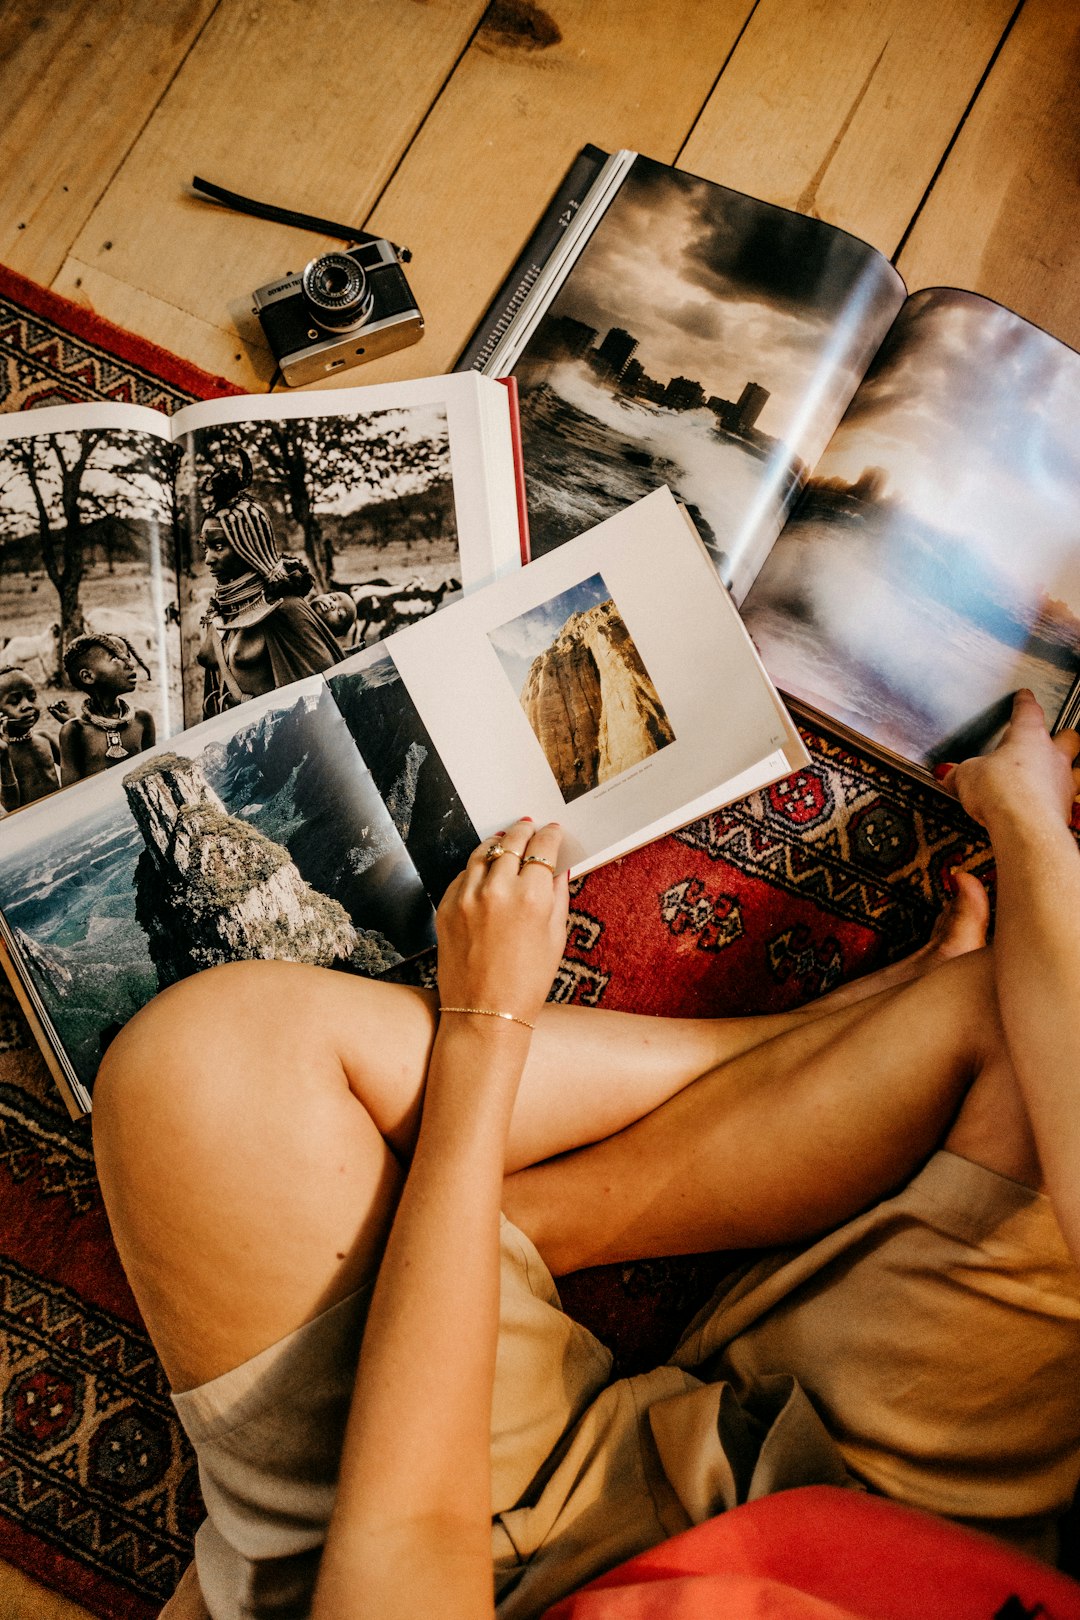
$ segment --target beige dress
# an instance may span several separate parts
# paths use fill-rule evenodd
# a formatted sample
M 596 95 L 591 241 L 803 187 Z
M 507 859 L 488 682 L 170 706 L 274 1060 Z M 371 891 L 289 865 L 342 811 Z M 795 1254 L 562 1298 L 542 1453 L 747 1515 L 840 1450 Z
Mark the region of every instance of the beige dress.
M 526 1620 L 613 1564 L 741 1501 L 804 1483 L 849 1483 L 939 1512 L 1052 1556 L 1055 1519 L 1071 1501 L 1080 1475 L 1080 1283 L 1045 1197 L 943 1151 L 902 1191 L 815 1244 L 770 1256 L 724 1284 L 687 1333 L 669 1367 L 611 1383 L 609 1352 L 561 1311 L 551 1275 L 528 1238 L 504 1221 L 500 1332 L 492 1426 L 494 1579 L 501 1620 Z M 306 1616 L 328 1517 L 367 1303 L 367 1292 L 353 1296 L 239 1368 L 173 1400 L 197 1452 L 208 1516 L 195 1541 L 200 1582 L 213 1620 Z

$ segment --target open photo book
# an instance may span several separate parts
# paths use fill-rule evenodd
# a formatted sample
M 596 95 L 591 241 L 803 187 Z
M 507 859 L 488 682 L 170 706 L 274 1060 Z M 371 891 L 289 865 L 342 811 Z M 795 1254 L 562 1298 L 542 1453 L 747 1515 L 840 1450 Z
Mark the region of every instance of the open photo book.
M 798 769 L 808 756 L 695 531 L 669 491 L 662 488 L 573 542 L 316 675 L 257 697 L 0 822 L 0 927 L 13 983 L 71 1108 L 86 1111 L 102 1053 L 115 1032 L 160 989 L 206 966 L 247 958 L 294 959 L 376 976 L 434 944 L 434 907 L 477 844 L 525 813 L 564 829 L 563 862 L 578 874 Z
M 907 293 L 887 258 L 846 232 L 625 151 L 609 156 L 589 147 L 582 154 L 458 364 L 519 382 L 532 555 L 543 555 L 662 480 L 686 503 L 778 687 L 799 706 L 919 773 L 986 748 L 1006 717 L 1010 693 L 1029 685 L 1058 726 L 1072 722 L 1080 657 L 1080 355 L 988 299 L 952 288 Z
M 119 402 L 50 407 L 0 417 L 0 807 L 7 813 L 136 755 L 164 737 L 306 675 L 325 672 L 355 650 L 433 610 L 448 596 L 517 570 L 528 553 L 520 491 L 514 387 L 461 375 L 305 396 L 228 398 L 186 406 L 172 416 Z

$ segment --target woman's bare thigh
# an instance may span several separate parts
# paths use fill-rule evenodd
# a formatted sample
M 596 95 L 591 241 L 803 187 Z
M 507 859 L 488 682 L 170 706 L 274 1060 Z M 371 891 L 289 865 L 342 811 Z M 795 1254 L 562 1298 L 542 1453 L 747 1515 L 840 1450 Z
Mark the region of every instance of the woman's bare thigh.
M 218 967 L 161 994 L 120 1033 L 107 1054 L 94 1091 L 94 1131 L 99 1173 L 116 1241 L 134 1291 L 175 1388 L 201 1383 L 258 1352 L 369 1279 L 377 1266 L 416 1132 L 436 1015 L 433 994 L 292 964 L 257 962 Z M 777 1020 L 674 1021 L 554 1005 L 544 1009 L 523 1080 L 509 1146 L 510 1166 L 524 1165 L 609 1134 L 649 1111 L 731 1051 L 768 1036 Z

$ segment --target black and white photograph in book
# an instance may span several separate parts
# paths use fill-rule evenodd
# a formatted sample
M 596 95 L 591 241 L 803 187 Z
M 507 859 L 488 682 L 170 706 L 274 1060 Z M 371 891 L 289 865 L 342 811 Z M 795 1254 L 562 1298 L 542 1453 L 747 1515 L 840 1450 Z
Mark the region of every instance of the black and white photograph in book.
M 384 805 L 324 681 L 317 678 L 284 692 L 267 694 L 188 733 L 171 744 L 54 800 L 52 805 L 5 828 L 4 859 L 0 866 L 0 911 L 78 1079 L 90 1091 L 104 1048 L 119 1027 L 158 991 L 200 969 L 247 958 L 290 959 L 374 976 L 434 943 L 433 912 L 390 810 Z M 406 826 L 412 808 L 406 783 L 399 794 L 398 813 Z
M 724 581 L 741 595 L 779 529 L 806 467 L 814 462 L 903 298 L 902 283 L 886 261 L 865 244 L 831 227 L 638 157 L 513 370 L 519 382 L 532 549 L 538 557 L 664 482 L 686 503 Z
M 197 429 L 187 436 L 178 482 L 186 521 L 184 541 L 185 710 L 190 723 L 308 674 L 325 672 L 343 657 L 434 610 L 461 582 L 446 408 L 427 403 L 360 414 L 261 419 Z
M 954 289 L 936 289 L 911 296 L 744 604 L 745 619 L 778 686 L 906 759 L 928 766 L 984 750 L 1004 723 L 1015 690 L 1030 686 L 1053 721 L 1080 670 L 1080 356 L 998 305 Z
M 664 706 L 603 577 L 597 573 L 488 633 L 490 641 L 547 760 L 565 803 L 569 803 L 644 761 L 676 739 Z
M 329 678 L 330 689 L 379 792 L 389 810 L 432 902 L 436 905 L 480 839 L 388 648 L 373 646 L 349 658 Z
M 172 447 L 150 434 L 101 428 L 0 437 L 0 806 L 6 815 L 66 785 L 128 760 L 181 725 L 180 654 L 173 548 Z

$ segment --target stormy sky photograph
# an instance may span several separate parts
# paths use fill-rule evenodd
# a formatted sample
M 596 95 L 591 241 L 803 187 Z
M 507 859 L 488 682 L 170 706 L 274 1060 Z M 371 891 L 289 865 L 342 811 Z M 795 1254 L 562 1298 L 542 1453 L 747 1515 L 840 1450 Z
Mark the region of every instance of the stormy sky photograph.
M 913 295 L 895 324 L 745 603 L 746 621 L 778 686 L 907 758 L 929 764 L 963 757 L 992 744 L 1010 693 L 1031 686 L 1052 722 L 1080 670 L 1080 443 L 1080 355 L 992 301 L 952 289 L 933 289 Z
M 664 483 L 687 505 L 722 580 L 741 601 L 779 530 L 807 468 L 817 460 L 904 299 L 903 284 L 884 256 L 844 232 L 638 156 L 523 349 L 513 369 L 520 385 L 525 466 L 533 556 L 540 556 Z
M 880 467 L 886 476 L 884 495 L 898 498 L 914 517 L 958 537 L 973 537 L 981 554 L 1003 570 L 1028 581 L 1033 563 L 1042 572 L 1050 560 L 1060 594 L 1068 593 L 1074 610 L 1080 612 L 1080 550 L 1076 516 L 1080 479 L 1080 355 L 1002 307 L 955 289 L 934 289 L 911 297 L 815 471 L 852 482 L 869 466 Z
M 700 381 L 706 394 L 737 400 L 746 382 L 755 380 L 771 392 L 760 422 L 763 431 L 784 438 L 805 454 L 795 435 L 808 397 L 836 413 L 835 401 L 847 397 L 903 301 L 903 284 L 884 258 L 867 245 L 837 229 L 639 157 L 550 310 L 596 327 L 600 338 L 616 324 L 638 339 L 637 356 L 648 374 L 664 381 L 680 374 Z M 830 371 L 830 385 L 823 390 L 822 367 Z

